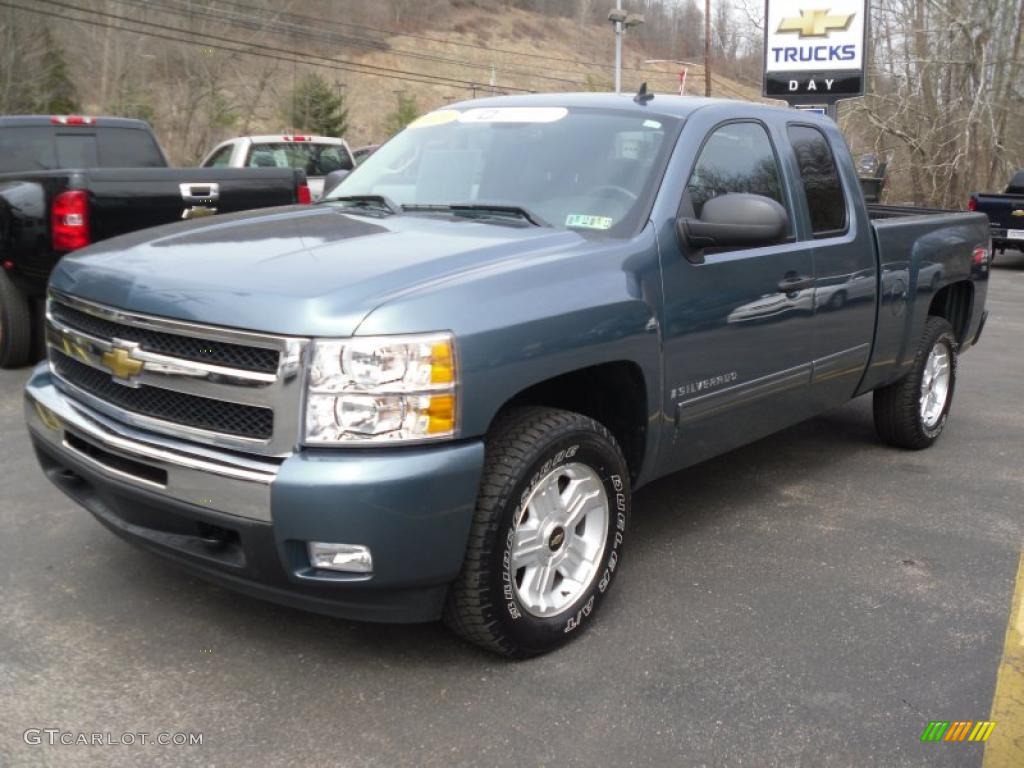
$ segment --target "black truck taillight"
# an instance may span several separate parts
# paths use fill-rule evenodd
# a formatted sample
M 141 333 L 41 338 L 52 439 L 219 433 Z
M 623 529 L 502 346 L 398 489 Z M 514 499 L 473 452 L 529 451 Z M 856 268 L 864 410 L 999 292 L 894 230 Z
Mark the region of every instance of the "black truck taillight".
M 976 197 L 972 196 L 968 199 L 967 210 L 972 212 L 977 210 L 977 201 Z
M 89 208 L 87 192 L 80 190 L 68 190 L 56 196 L 51 205 L 51 243 L 54 251 L 63 252 L 71 251 L 86 246 L 91 242 L 89 220 Z
M 303 182 L 298 185 L 296 192 L 297 196 L 297 202 L 300 204 L 310 204 L 312 200 L 311 192 L 307 182 Z

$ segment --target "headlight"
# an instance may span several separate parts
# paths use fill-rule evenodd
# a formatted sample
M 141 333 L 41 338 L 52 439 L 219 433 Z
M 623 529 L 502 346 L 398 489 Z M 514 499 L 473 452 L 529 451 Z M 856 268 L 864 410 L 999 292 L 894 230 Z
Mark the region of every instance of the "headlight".
M 417 441 L 450 437 L 455 434 L 457 409 L 456 394 L 457 376 L 453 338 L 449 333 L 417 336 L 373 337 L 314 341 L 309 375 L 305 427 L 305 443 L 313 444 L 383 443 L 401 441 Z

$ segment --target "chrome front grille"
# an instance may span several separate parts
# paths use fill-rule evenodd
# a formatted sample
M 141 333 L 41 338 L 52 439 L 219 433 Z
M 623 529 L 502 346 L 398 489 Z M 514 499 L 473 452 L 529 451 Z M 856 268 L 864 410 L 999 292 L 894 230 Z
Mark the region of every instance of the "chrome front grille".
M 47 305 L 47 344 L 51 368 L 60 386 L 78 401 L 106 415 L 137 427 L 221 447 L 274 456 L 288 455 L 298 442 L 303 354 L 308 340 L 232 330 L 122 311 L 51 291 Z
M 187 360 L 268 373 L 276 373 L 280 355 L 277 350 L 209 340 L 137 327 L 111 321 L 54 301 L 49 307 L 55 319 L 69 327 L 102 338 L 116 338 L 138 343 L 141 349 Z
M 144 385 L 130 387 L 117 383 L 110 374 L 79 361 L 57 350 L 51 352 L 51 362 L 54 372 L 66 381 L 111 405 L 142 415 L 151 417 L 179 425 L 249 438 L 270 439 L 273 434 L 273 413 L 272 409 L 221 401 Z

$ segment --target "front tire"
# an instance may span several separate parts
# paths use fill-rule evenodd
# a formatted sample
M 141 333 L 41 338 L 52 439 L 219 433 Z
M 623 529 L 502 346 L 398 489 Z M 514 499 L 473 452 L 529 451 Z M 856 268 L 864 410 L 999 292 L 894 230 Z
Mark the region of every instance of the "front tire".
M 0 270 L 0 368 L 17 368 L 29 364 L 32 352 L 32 318 L 28 301 L 14 284 L 6 273 Z
M 591 621 L 618 568 L 631 503 L 627 464 L 614 438 L 602 424 L 580 414 L 554 409 L 530 407 L 512 410 L 498 419 L 487 440 L 485 467 L 464 566 L 448 596 L 444 623 L 467 640 L 503 656 L 523 658 L 551 651 L 570 640 Z
M 944 429 L 952 403 L 958 370 L 958 344 L 949 322 L 938 316 L 929 316 L 910 372 L 900 380 L 874 392 L 873 406 L 876 431 L 884 442 L 897 447 L 915 450 L 927 448 L 936 441 Z

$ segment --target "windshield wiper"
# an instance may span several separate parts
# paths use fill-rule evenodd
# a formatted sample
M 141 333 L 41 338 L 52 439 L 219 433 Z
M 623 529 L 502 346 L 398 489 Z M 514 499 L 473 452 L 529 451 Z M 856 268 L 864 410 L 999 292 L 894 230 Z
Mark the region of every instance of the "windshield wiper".
M 403 208 L 386 196 L 382 195 L 369 194 L 365 195 L 352 195 L 329 198 L 322 202 L 340 202 L 349 203 L 356 207 L 362 207 L 385 211 L 391 214 L 400 214 Z
M 500 216 L 514 216 L 525 220 L 534 226 L 547 227 L 551 226 L 547 221 L 527 208 L 517 205 L 497 203 L 460 203 L 456 204 L 420 204 L 402 205 L 402 211 L 448 212 L 457 214 L 465 212 L 469 213 L 494 214 Z

